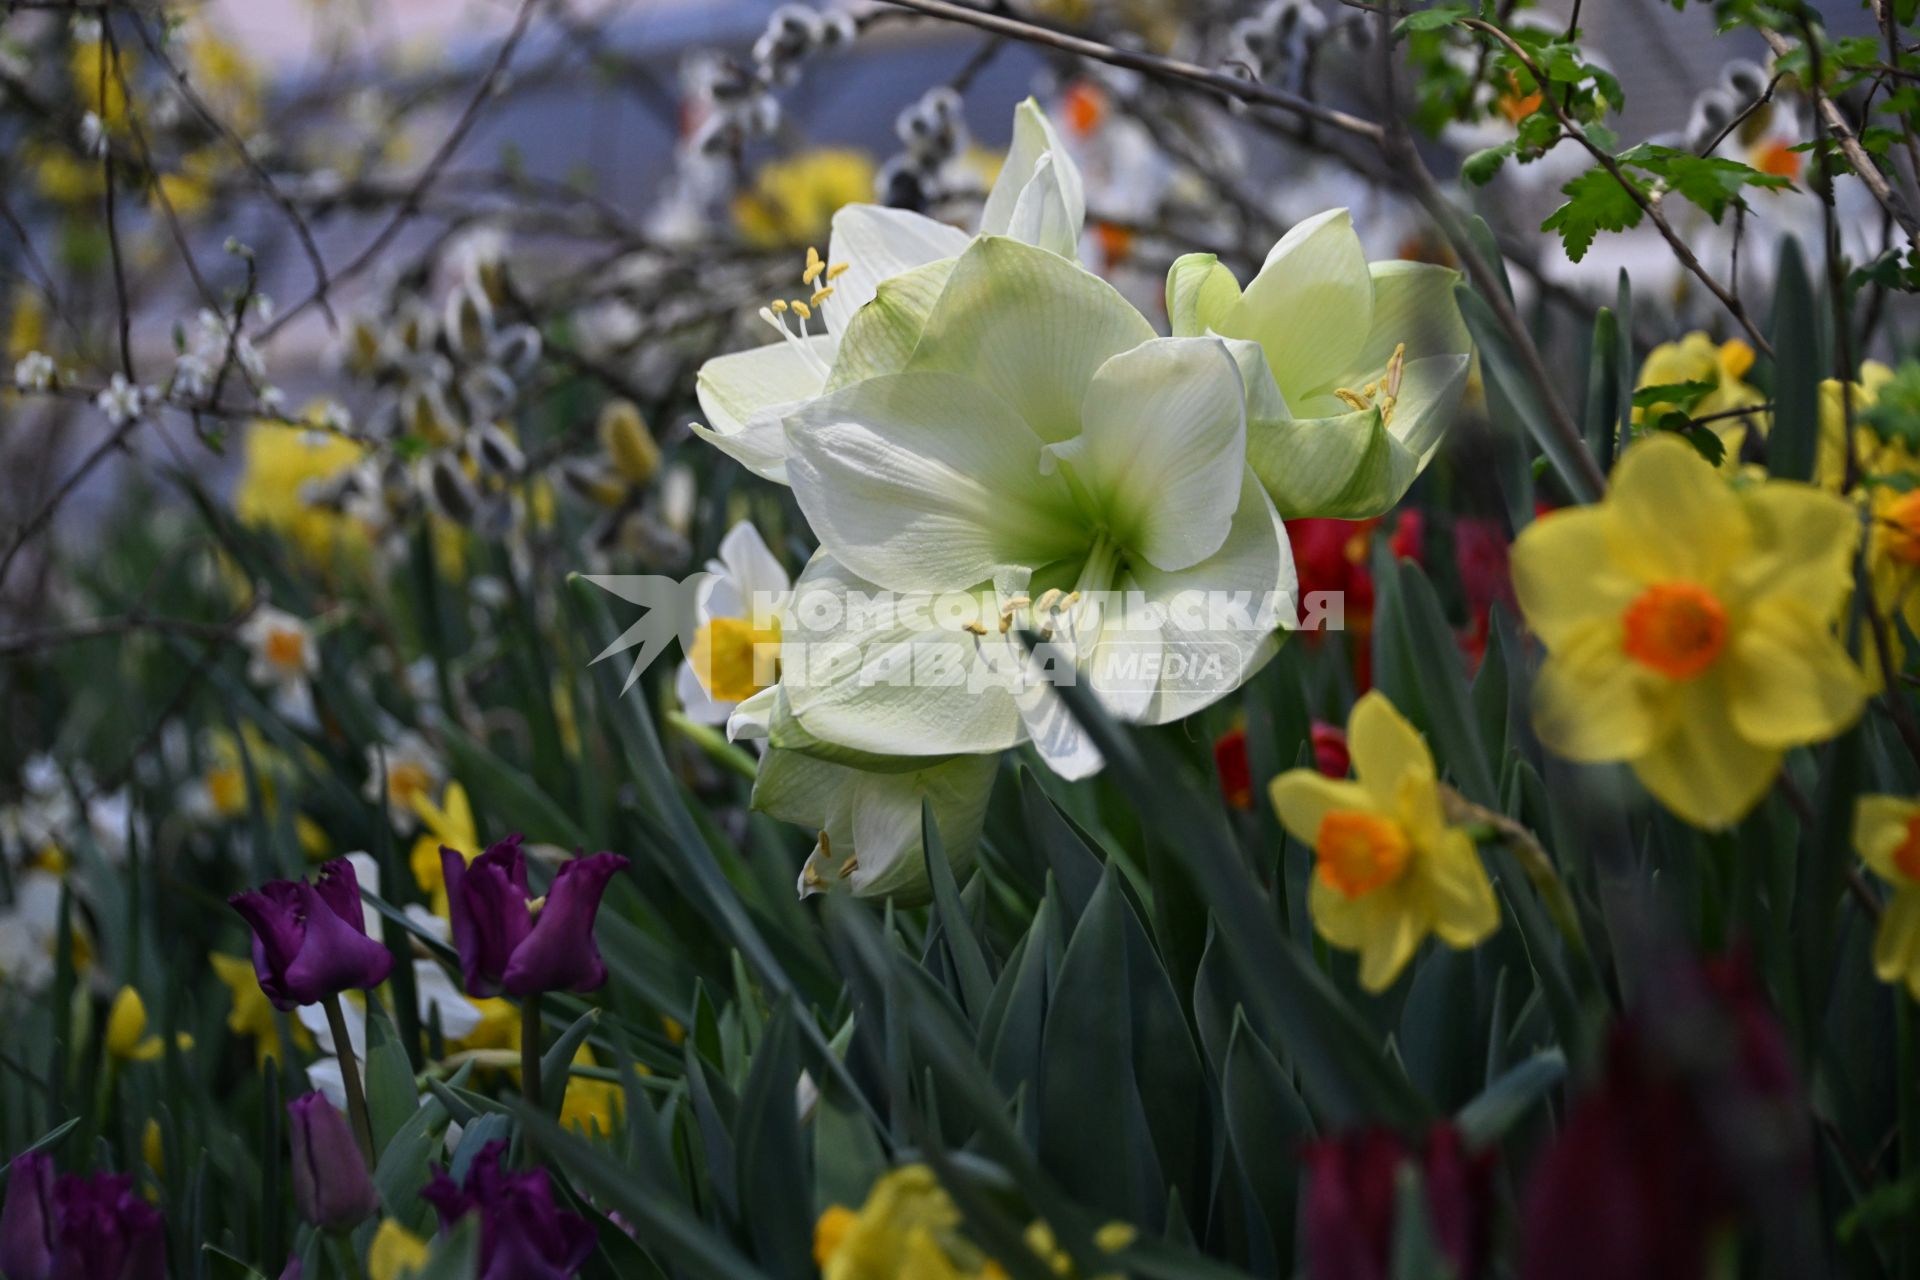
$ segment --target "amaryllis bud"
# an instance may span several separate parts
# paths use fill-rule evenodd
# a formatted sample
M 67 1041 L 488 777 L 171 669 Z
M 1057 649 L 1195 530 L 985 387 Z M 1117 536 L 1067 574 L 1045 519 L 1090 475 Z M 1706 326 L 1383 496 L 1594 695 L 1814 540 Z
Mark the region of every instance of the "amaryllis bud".
M 520 996 L 555 990 L 590 991 L 605 983 L 607 972 L 593 939 L 593 924 L 606 884 L 629 860 L 607 852 L 569 861 L 560 868 L 544 901 L 536 904 L 529 895 L 526 860 L 517 834 L 495 844 L 468 865 L 458 851 L 442 847 L 441 854 L 450 907 L 454 945 L 460 954 L 464 986 L 469 995 L 488 998 L 504 992 Z
M 394 959 L 384 946 L 367 936 L 356 874 L 347 859 L 335 859 L 323 865 L 316 881 L 275 881 L 228 899 L 254 930 L 252 957 L 261 988 L 278 1008 L 285 1010 L 319 1002 L 348 989 L 371 989 L 386 980 Z
M 319 1092 L 311 1092 L 288 1103 L 293 1170 L 293 1190 L 297 1210 L 305 1221 L 324 1230 L 337 1231 L 348 1229 L 371 1217 L 379 1208 L 378 1195 L 346 1119 Z

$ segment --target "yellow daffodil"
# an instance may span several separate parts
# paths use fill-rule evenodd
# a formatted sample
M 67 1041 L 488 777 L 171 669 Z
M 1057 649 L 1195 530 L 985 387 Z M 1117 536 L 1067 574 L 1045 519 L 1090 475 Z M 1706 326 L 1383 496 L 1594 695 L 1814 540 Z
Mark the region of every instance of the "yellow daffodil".
M 1845 425 L 1849 406 L 1853 412 L 1856 480 L 1914 471 L 1917 461 L 1902 442 L 1884 440 L 1861 419 L 1861 412 L 1875 404 L 1880 391 L 1894 376 L 1892 368 L 1875 361 L 1863 362 L 1859 380 L 1851 385 L 1843 398 L 1841 382 L 1829 378 L 1820 385 L 1818 431 L 1815 482 L 1838 493 L 1844 485 L 1846 469 Z
M 1874 952 L 1875 973 L 1882 981 L 1905 984 L 1915 1000 L 1920 1000 L 1920 803 L 1889 795 L 1864 795 L 1856 803 L 1853 830 L 1854 850 L 1874 873 L 1887 882 L 1893 891 L 1878 924 Z
M 587 1137 L 609 1137 L 618 1131 L 624 1108 L 624 1088 L 618 1083 L 570 1073 L 560 1115 L 561 1124 Z M 590 1047 L 583 1043 L 572 1060 L 572 1068 L 598 1067 L 598 1062 Z
M 1704 418 L 1766 403 L 1766 397 L 1743 380 L 1756 358 L 1752 347 L 1737 338 L 1716 345 L 1706 333 L 1694 330 L 1679 341 L 1657 345 L 1643 362 L 1636 388 L 1706 382 L 1716 386 L 1691 407 L 1693 417 Z M 1717 418 L 1709 423 L 1727 451 L 1723 466 L 1730 470 L 1737 467 L 1749 424 L 1765 437 L 1770 425 L 1770 417 L 1762 412 L 1746 416 Z M 1634 421 L 1658 421 L 1664 413 L 1679 406 L 1659 404 L 1645 410 L 1635 409 Z
M 426 1266 L 430 1252 L 427 1242 L 411 1232 L 395 1219 L 387 1218 L 382 1220 L 369 1246 L 367 1260 L 368 1280 L 403 1280 Z
M 149 1117 L 143 1126 L 141 1146 L 143 1159 L 148 1168 L 158 1175 L 164 1176 L 165 1168 L 165 1151 L 164 1140 L 161 1128 L 157 1120 Z
M 447 785 L 441 805 L 436 806 L 422 794 L 413 797 L 414 809 L 426 831 L 416 839 L 410 854 L 410 866 L 420 888 L 429 894 L 434 913 L 444 918 L 448 917 L 448 904 L 439 851 L 444 846 L 458 850 L 469 863 L 482 849 L 467 794 L 457 781 Z
M 900 1276 L 923 1280 L 964 1280 L 979 1274 L 985 1259 L 958 1233 L 962 1215 L 929 1167 L 912 1164 L 890 1171 L 875 1182 L 864 1205 L 856 1212 L 842 1206 L 831 1206 L 816 1223 L 814 1252 L 824 1280 L 899 1280 Z
M 105 1046 L 110 1057 L 118 1062 L 153 1061 L 164 1055 L 164 1044 L 160 1037 L 147 1035 L 148 1019 L 142 998 L 133 987 L 120 988 L 111 1005 L 105 1032 Z M 192 1046 L 192 1038 L 183 1032 L 177 1038 L 177 1044 L 184 1051 Z
M 255 1050 L 257 1065 L 264 1066 L 268 1059 L 281 1056 L 273 1006 L 261 988 L 251 960 L 212 952 L 208 959 L 217 977 L 229 990 L 233 1002 L 225 1024 L 233 1034 L 251 1039 Z M 314 1046 L 311 1034 L 297 1020 L 289 1020 L 290 1035 L 295 1048 L 310 1049 Z
M 1314 848 L 1316 862 L 1308 906 L 1318 932 L 1332 945 L 1360 952 L 1362 986 L 1371 991 L 1382 991 L 1393 982 L 1430 932 L 1455 949 L 1474 946 L 1498 928 L 1498 905 L 1472 839 L 1446 822 L 1433 758 L 1423 739 L 1380 692 L 1363 696 L 1349 715 L 1348 742 L 1356 780 L 1331 779 L 1310 768 L 1292 770 L 1275 779 L 1270 792 L 1277 813 L 1290 835 Z
M 1851 584 L 1850 562 L 1860 527 L 1849 503 L 1808 485 L 1773 480 L 1736 489 L 1677 437 L 1658 434 L 1628 449 L 1615 471 L 1610 495 L 1598 505 L 1556 512 L 1526 529 L 1512 549 L 1513 581 L 1527 623 L 1549 651 L 1533 693 L 1533 722 L 1543 742 L 1559 755 L 1581 762 L 1625 761 L 1660 802 L 1695 826 L 1725 827 L 1749 812 L 1769 786 L 1787 749 L 1834 736 L 1859 717 L 1866 693 L 1863 680 L 1831 628 Z
M 825 237 L 833 214 L 845 205 L 874 198 L 875 167 L 870 157 L 861 151 L 842 148 L 818 148 L 761 167 L 752 190 L 737 197 L 733 209 L 735 223 L 749 243 L 762 247 L 802 245 Z
M 250 526 L 269 530 L 287 538 L 311 564 L 324 567 L 341 560 L 355 562 L 365 557 L 371 544 L 361 522 L 311 500 L 315 487 L 359 463 L 366 452 L 361 445 L 335 435 L 267 423 L 255 423 L 246 434 L 242 471 L 234 492 L 234 510 L 241 521 Z

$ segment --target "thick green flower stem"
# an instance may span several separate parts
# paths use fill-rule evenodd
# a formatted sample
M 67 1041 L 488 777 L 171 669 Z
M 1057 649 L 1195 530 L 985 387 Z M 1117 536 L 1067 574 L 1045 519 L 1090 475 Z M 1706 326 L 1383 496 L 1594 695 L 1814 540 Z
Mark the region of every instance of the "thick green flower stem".
M 370 1171 L 374 1166 L 374 1151 L 370 1117 L 357 1063 L 354 1056 L 340 999 L 337 994 L 323 998 L 322 1003 L 342 1072 L 343 1088 L 347 1102 L 347 1110 L 356 1139 Z
M 541 1071 L 541 994 L 533 993 L 523 998 L 521 1005 L 522 1026 L 521 1031 L 521 1093 L 528 1105 L 536 1109 L 542 1106 Z
M 1469 801 L 1451 788 L 1443 785 L 1440 790 L 1448 822 L 1482 828 L 1486 837 L 1499 840 L 1507 846 L 1540 896 L 1553 923 L 1574 956 L 1585 961 L 1589 952 L 1574 904 L 1557 870 L 1534 834 L 1523 825 L 1504 815 Z
M 328 1248 L 333 1259 L 336 1273 L 345 1280 L 363 1280 L 364 1275 L 350 1232 L 343 1231 L 327 1233 Z

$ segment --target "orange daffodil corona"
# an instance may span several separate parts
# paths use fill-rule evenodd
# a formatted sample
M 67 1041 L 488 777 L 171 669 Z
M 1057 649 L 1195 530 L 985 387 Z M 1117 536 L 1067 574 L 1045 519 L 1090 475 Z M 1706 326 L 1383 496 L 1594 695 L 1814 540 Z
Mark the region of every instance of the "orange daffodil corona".
M 1863 795 L 1856 804 L 1852 837 L 1854 849 L 1871 870 L 1894 890 L 1884 909 L 1877 927 L 1873 956 L 1876 975 L 1885 982 L 1904 984 L 1915 999 L 1920 1001 L 1920 803 L 1888 795 Z
M 1271 799 L 1288 833 L 1314 850 L 1315 864 L 1307 905 L 1317 931 L 1332 945 L 1359 952 L 1361 985 L 1376 993 L 1391 985 L 1429 933 L 1455 948 L 1471 948 L 1496 931 L 1499 919 L 1497 902 L 1471 836 L 1447 822 L 1434 761 L 1424 739 L 1381 693 L 1374 690 L 1355 703 L 1348 726 L 1348 745 L 1356 779 L 1332 779 L 1311 768 L 1292 769 L 1272 782 Z
M 1833 629 L 1850 587 L 1860 522 L 1849 503 L 1807 484 L 1769 480 L 1735 487 L 1678 437 L 1658 434 L 1629 448 L 1616 468 L 1609 496 L 1596 505 L 1557 512 L 1528 527 L 1512 548 L 1513 581 L 1522 613 L 1548 652 L 1532 693 L 1534 726 L 1548 749 L 1577 762 L 1625 762 L 1659 802 L 1696 827 L 1725 828 L 1750 812 L 1772 782 L 1788 749 L 1835 736 L 1861 715 L 1867 688 Z

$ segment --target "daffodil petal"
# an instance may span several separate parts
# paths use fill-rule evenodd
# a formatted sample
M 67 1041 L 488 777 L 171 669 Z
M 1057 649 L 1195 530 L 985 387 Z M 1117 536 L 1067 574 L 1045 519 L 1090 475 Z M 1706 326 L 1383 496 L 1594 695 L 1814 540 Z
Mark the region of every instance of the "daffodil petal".
M 1660 802 L 1690 824 L 1707 829 L 1726 828 L 1739 820 L 1761 800 L 1778 772 L 1783 752 L 1749 742 L 1735 729 L 1720 682 L 1705 677 L 1686 686 L 1671 715 L 1664 737 L 1652 749 L 1630 761 L 1636 776 Z
M 1895 894 L 1885 907 L 1875 933 L 1873 958 L 1876 975 L 1883 981 L 1913 983 L 1920 974 L 1920 890 L 1909 889 Z
M 1692 446 L 1669 432 L 1645 438 L 1626 451 L 1614 474 L 1606 505 L 1615 518 L 1608 523 L 1612 559 L 1641 581 L 1688 581 L 1712 588 L 1753 550 L 1752 527 L 1739 498 L 1722 474 L 1706 462 Z
M 1375 799 L 1374 808 L 1394 814 L 1398 811 L 1402 778 L 1433 778 L 1436 771 L 1431 753 L 1421 733 L 1376 689 L 1363 696 L 1353 707 L 1348 724 L 1348 750 L 1358 781 Z
M 1270 786 L 1270 797 L 1276 813 L 1289 835 L 1310 847 L 1315 844 L 1323 818 L 1330 812 L 1379 812 L 1381 807 L 1369 791 L 1355 781 L 1327 778 L 1311 767 L 1288 770 L 1275 779 Z
M 1510 551 L 1510 572 L 1515 595 L 1529 627 L 1551 651 L 1600 622 L 1616 623 L 1644 585 L 1622 573 L 1610 562 L 1611 525 L 1616 516 L 1602 505 L 1558 510 L 1533 521 L 1516 539 Z
M 1728 688 L 1733 722 L 1744 738 L 1764 746 L 1784 748 L 1832 737 L 1856 720 L 1864 707 L 1866 692 L 1863 679 L 1831 629 L 1796 601 L 1778 597 L 1752 609 L 1730 645 Z
M 1568 759 L 1589 763 L 1630 759 L 1651 749 L 1661 740 L 1668 718 L 1670 682 L 1624 654 L 1619 625 L 1603 620 L 1562 638 L 1539 669 L 1532 695 L 1533 721 L 1540 739 L 1550 750 Z
M 1910 879 L 1895 863 L 1894 856 L 1908 838 L 1914 817 L 1920 816 L 1920 803 L 1892 795 L 1862 795 L 1856 802 L 1852 830 L 1852 844 L 1855 851 L 1875 874 L 1892 883 L 1905 883 Z

